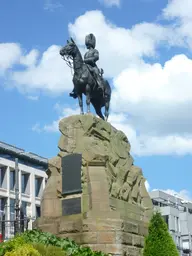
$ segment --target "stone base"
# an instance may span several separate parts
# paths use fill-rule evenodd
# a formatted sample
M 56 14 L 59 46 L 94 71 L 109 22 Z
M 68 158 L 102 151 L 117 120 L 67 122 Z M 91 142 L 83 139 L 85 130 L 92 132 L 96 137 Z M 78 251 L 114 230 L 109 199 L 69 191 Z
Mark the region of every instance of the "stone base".
M 136 256 L 141 255 L 141 252 L 144 245 L 144 237 L 148 231 L 147 226 L 142 222 L 135 222 L 121 219 L 99 218 L 84 218 L 80 215 L 76 215 L 72 216 L 56 218 L 42 218 L 36 221 L 35 226 L 41 229 L 46 232 L 50 232 L 60 237 L 65 238 L 67 237 L 73 240 L 77 243 L 91 248 L 96 251 L 101 251 L 115 255 L 123 255 Z
M 109 196 L 109 192 L 108 185 L 106 167 L 104 162 L 95 162 L 95 161 L 86 166 L 83 171 L 87 176 L 86 181 L 83 185 L 82 195 L 69 195 L 59 199 L 55 193 L 51 193 L 54 185 L 49 182 L 57 180 L 54 175 L 48 181 L 42 201 L 41 207 L 43 216 L 34 223 L 34 227 L 38 228 L 45 232 L 50 232 L 60 237 L 65 238 L 67 237 L 82 245 L 87 246 L 97 251 L 101 251 L 115 255 L 122 255 L 137 256 L 141 255 L 142 249 L 144 245 L 144 237 L 147 233 L 147 225 L 149 217 L 148 217 L 146 209 L 136 204 L 135 205 L 125 201 Z M 81 214 L 75 214 L 66 216 L 62 216 L 62 201 L 68 198 L 73 198 L 77 196 L 81 198 Z
M 133 165 L 133 159 L 130 154 L 130 145 L 125 135 L 120 131 L 118 131 L 108 123 L 102 120 L 92 116 L 74 116 L 61 120 L 59 127 L 62 134 L 59 141 L 59 147 L 60 151 L 57 156 L 49 160 L 48 177 L 48 181 L 44 191 L 41 203 L 41 211 L 42 217 L 34 222 L 34 227 L 39 228 L 45 232 L 50 232 L 60 237 L 64 238 L 68 237 L 74 240 L 79 244 L 90 247 L 94 250 L 101 251 L 115 255 L 122 255 L 137 256 L 142 255 L 142 249 L 144 245 L 144 238 L 148 230 L 148 225 L 152 212 L 152 203 L 144 184 L 145 180 L 141 169 Z M 81 191 L 76 194 L 72 193 L 63 194 L 62 179 L 66 185 L 75 183 L 73 177 L 69 178 L 71 172 L 65 173 L 66 164 L 62 165 L 63 157 L 77 153 L 82 155 L 82 165 L 77 176 L 79 176 L 81 185 Z M 66 204 L 67 200 L 74 202 L 74 208 Z M 69 165 L 67 170 L 70 170 Z

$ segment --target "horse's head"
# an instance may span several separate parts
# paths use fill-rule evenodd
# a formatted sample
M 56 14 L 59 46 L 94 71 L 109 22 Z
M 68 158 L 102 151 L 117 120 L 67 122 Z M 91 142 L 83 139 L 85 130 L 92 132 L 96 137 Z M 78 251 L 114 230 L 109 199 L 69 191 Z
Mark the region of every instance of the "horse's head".
M 67 44 L 63 47 L 61 48 L 60 53 L 60 54 L 62 57 L 67 56 L 73 56 L 75 52 L 75 51 L 77 48 L 75 43 L 73 39 L 72 40 L 72 37 L 70 41 L 67 40 Z

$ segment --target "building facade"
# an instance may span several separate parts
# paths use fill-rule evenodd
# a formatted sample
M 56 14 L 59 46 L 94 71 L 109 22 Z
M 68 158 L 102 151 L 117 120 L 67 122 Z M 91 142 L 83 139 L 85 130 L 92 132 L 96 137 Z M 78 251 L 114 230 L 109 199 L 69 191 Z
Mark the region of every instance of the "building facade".
M 192 202 L 186 201 L 180 198 L 176 195 L 171 195 L 163 191 L 157 190 L 156 190 L 149 193 L 153 203 L 154 207 L 154 209 L 160 211 L 162 215 L 168 226 L 169 231 L 173 238 L 176 244 L 181 256 L 190 255 L 192 255 Z
M 20 206 L 22 207 L 25 216 L 29 217 L 30 220 L 29 225 L 29 229 L 33 228 L 32 227 L 32 223 L 40 214 L 40 201 L 45 185 L 47 177 L 46 172 L 47 167 L 48 163 L 46 158 L 41 157 L 35 154 L 25 152 L 24 150 L 2 142 L 0 142 L 0 217 L 5 213 L 6 220 L 14 220 L 15 216 L 15 200 L 16 196 L 15 192 L 16 184 L 15 159 L 18 158 L 18 190 Z M 6 234 L 6 238 L 12 237 L 11 230 L 8 230 Z

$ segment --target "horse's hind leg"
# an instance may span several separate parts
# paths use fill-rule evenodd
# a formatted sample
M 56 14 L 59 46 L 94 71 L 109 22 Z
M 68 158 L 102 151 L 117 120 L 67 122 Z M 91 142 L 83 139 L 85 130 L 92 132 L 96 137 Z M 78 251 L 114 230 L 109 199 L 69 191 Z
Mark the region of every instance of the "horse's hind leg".
M 105 120 L 105 119 L 102 113 L 101 108 L 102 107 L 95 107 L 96 114 L 102 119 Z
M 90 86 L 88 83 L 86 86 L 86 99 L 87 109 L 87 113 L 90 113 Z
M 79 113 L 83 115 L 84 114 L 83 107 L 82 94 L 78 94 L 78 98 L 80 110 L 81 112 Z
M 99 104 L 97 103 L 92 99 L 92 101 L 91 102 L 94 108 L 96 113 L 100 118 L 104 120 L 104 117 L 101 110 L 101 106 L 97 105 Z

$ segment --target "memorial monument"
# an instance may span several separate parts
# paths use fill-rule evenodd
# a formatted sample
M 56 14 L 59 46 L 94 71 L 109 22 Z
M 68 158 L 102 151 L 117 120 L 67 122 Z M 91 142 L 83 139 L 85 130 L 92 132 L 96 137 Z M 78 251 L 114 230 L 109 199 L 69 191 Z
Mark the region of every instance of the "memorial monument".
M 59 124 L 59 129 L 61 133 L 60 139 L 58 145 L 59 151 L 56 157 L 49 160 L 47 173 L 48 179 L 43 195 L 41 205 L 41 217 L 35 222 L 34 226 L 46 231 L 53 233 L 63 238 L 68 237 L 85 246 L 89 246 L 94 250 L 101 251 L 115 255 L 124 255 L 135 256 L 142 255 L 142 249 L 144 245 L 144 237 L 148 231 L 148 224 L 152 214 L 152 203 L 148 193 L 145 187 L 145 179 L 143 176 L 141 168 L 134 166 L 134 161 L 130 153 L 130 144 L 127 138 L 123 132 L 119 131 L 106 121 L 91 114 L 85 115 L 75 115 L 62 119 Z M 94 71 L 81 59 L 84 73 L 73 74 L 74 89 L 71 94 L 72 97 L 79 98 L 81 112 L 83 112 L 82 103 L 82 93 L 85 93 L 87 97 L 88 113 L 90 102 L 94 102 L 96 108 L 101 110 L 102 104 L 107 109 L 105 117 L 108 118 L 111 89 L 106 97 L 106 87 L 110 85 L 104 79 L 99 71 Z M 60 52 L 62 55 L 67 54 L 71 54 L 72 58 L 75 58 L 74 49 L 78 49 L 72 39 Z M 92 52 L 96 61 L 98 52 L 92 47 L 90 54 L 88 58 L 91 64 Z M 87 80 L 89 89 L 84 90 L 81 88 L 87 87 Z M 74 66 L 80 62 L 73 61 Z M 92 34 L 91 38 L 95 40 L 95 38 Z M 89 40 L 89 35 L 85 40 Z M 95 64 L 93 69 L 97 69 Z

